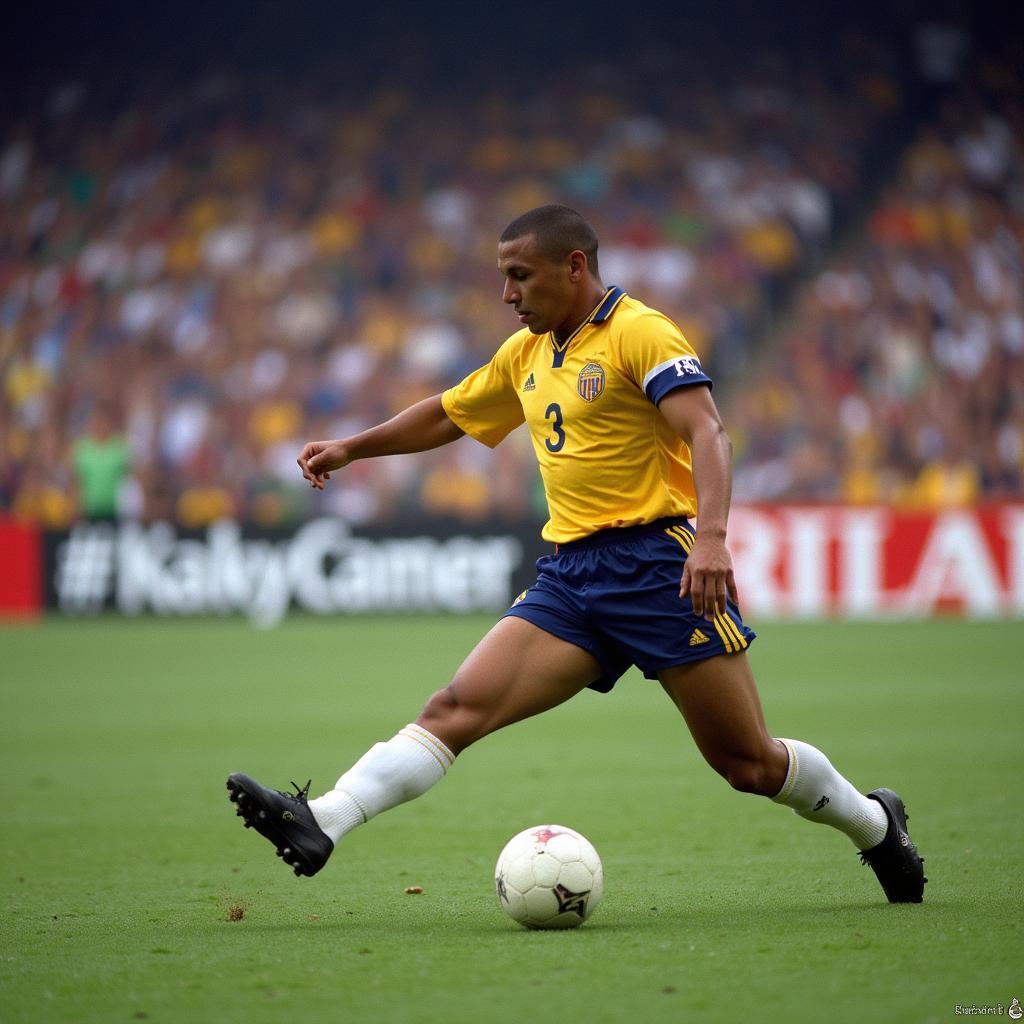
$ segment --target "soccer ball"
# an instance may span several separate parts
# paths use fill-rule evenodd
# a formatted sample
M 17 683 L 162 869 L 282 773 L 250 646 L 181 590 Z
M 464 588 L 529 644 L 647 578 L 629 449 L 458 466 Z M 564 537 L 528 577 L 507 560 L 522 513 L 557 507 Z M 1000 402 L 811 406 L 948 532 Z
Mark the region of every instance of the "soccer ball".
M 501 851 L 495 869 L 495 884 L 501 906 L 514 920 L 530 929 L 559 929 L 579 927 L 599 905 L 603 892 L 603 870 L 601 861 L 594 847 L 584 836 L 570 828 L 554 824 L 534 826 L 515 835 Z

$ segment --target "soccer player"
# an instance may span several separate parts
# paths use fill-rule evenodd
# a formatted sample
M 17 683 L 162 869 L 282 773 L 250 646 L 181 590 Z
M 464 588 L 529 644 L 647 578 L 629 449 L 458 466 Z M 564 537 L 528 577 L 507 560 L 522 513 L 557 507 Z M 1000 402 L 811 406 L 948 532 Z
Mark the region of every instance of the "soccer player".
M 678 327 L 663 315 L 599 279 L 597 235 L 578 212 L 551 204 L 526 212 L 505 229 L 497 249 L 505 303 L 512 307 L 521 326 L 486 364 L 450 390 L 417 403 L 381 425 L 349 438 L 307 443 L 297 460 L 304 477 L 320 490 L 332 473 L 357 459 L 429 450 L 468 435 L 492 447 L 525 421 L 539 462 L 551 516 L 542 533 L 555 549 L 537 562 L 538 577 L 464 660 L 450 684 L 430 697 L 417 719 L 386 742 L 377 743 L 324 794 L 310 801 L 307 786 L 293 795 L 267 788 L 240 772 L 229 776 L 227 787 L 247 826 L 255 826 L 297 875 L 315 875 L 346 833 L 393 806 L 421 795 L 444 777 L 461 751 L 491 732 L 561 704 L 587 686 L 606 693 L 631 664 L 658 681 L 681 713 L 703 757 L 736 789 L 768 798 L 846 834 L 874 870 L 890 902 L 921 902 L 924 882 L 922 860 L 908 835 L 903 801 L 889 788 L 862 795 L 817 748 L 798 740 L 774 738 L 768 733 L 746 651 L 755 634 L 742 621 L 725 533 L 731 494 L 731 446 L 711 394 L 711 382 Z

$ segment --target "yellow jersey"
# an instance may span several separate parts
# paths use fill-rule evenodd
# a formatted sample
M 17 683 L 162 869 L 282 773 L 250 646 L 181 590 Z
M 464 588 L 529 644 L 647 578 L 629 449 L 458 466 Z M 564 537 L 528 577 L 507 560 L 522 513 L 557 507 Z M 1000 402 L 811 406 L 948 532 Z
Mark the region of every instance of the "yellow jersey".
M 585 321 L 560 345 L 552 334 L 536 335 L 524 328 L 508 338 L 489 362 L 442 395 L 443 408 L 451 420 L 467 434 L 492 448 L 524 421 L 528 426 L 543 480 L 550 517 L 541 534 L 547 540 L 562 544 L 607 528 L 637 525 L 668 516 L 694 516 L 697 512 L 689 449 L 658 411 L 657 404 L 674 387 L 711 383 L 679 328 L 668 317 L 611 287 Z

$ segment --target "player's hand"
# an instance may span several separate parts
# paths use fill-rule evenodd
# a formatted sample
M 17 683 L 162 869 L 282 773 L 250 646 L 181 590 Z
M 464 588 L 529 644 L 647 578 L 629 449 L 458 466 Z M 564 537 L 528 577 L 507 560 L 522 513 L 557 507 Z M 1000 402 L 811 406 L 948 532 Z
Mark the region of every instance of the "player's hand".
M 302 450 L 297 460 L 303 476 L 314 488 L 323 490 L 324 482 L 330 479 L 330 472 L 342 468 L 350 462 L 351 458 L 344 440 L 308 442 Z
M 695 613 L 710 621 L 718 614 L 725 614 L 727 598 L 738 604 L 738 596 L 730 555 L 723 541 L 713 537 L 701 536 L 699 531 L 684 566 L 680 588 L 680 598 L 690 596 Z

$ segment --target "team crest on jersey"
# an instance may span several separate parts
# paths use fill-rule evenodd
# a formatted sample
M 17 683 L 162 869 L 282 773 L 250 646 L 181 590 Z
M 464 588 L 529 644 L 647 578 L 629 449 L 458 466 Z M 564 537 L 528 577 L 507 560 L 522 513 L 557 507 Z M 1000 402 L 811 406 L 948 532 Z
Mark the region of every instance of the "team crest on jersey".
M 578 375 L 577 389 L 580 396 L 585 402 L 592 402 L 601 396 L 605 387 L 605 372 L 599 363 L 589 362 L 583 368 Z

